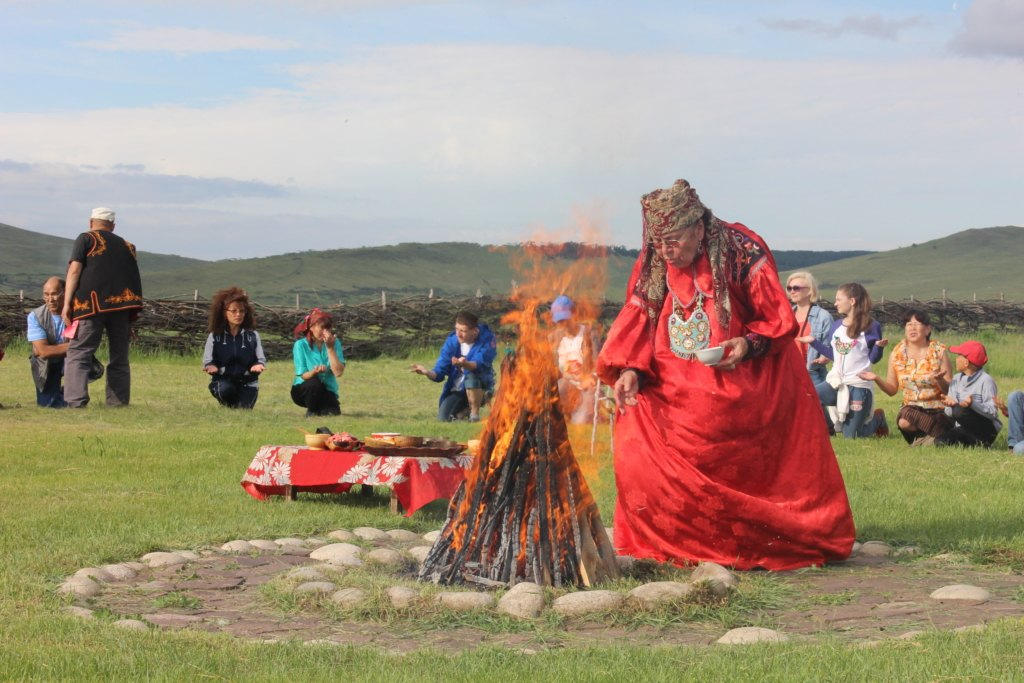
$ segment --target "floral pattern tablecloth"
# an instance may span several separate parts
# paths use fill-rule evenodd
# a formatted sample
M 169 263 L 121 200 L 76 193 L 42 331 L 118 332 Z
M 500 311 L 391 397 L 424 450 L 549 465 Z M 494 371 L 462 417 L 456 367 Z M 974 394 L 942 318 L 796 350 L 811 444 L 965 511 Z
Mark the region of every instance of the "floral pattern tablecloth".
M 405 457 L 377 456 L 361 451 L 349 452 L 307 449 L 295 446 L 268 445 L 260 448 L 244 474 L 240 485 L 253 497 L 262 500 L 272 495 L 285 495 L 287 486 L 299 491 L 343 493 L 354 484 L 387 486 L 392 490 L 408 516 L 424 505 L 434 500 L 451 498 L 463 480 L 465 471 L 472 465 L 473 457 L 464 454 L 452 457 Z

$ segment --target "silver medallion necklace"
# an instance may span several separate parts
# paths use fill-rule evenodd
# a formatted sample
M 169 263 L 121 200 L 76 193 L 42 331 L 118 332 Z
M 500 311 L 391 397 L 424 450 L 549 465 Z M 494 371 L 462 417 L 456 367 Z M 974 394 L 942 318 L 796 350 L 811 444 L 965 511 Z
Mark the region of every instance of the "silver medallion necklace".
M 703 309 L 704 299 L 713 296 L 708 292 L 703 292 L 697 282 L 695 266 L 691 263 L 691 274 L 694 287 L 694 294 L 686 304 L 682 303 L 669 284 L 666 276 L 666 283 L 673 300 L 673 310 L 668 320 L 668 330 L 670 347 L 674 355 L 682 359 L 691 360 L 694 356 L 694 352 L 708 347 L 710 342 L 710 321 Z M 694 307 L 691 313 L 686 318 L 686 308 Z

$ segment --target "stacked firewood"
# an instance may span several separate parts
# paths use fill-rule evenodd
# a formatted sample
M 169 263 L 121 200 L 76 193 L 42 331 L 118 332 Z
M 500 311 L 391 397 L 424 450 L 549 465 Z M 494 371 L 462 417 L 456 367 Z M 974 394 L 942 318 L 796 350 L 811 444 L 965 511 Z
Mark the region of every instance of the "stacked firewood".
M 419 579 L 445 584 L 469 582 L 487 586 L 510 586 L 526 581 L 555 586 L 589 586 L 619 576 L 615 554 L 592 495 L 574 457 L 559 402 L 553 364 L 543 378 L 523 376 L 537 372 L 536 364 L 516 376 L 514 355 L 503 364 L 501 387 L 482 437 L 476 464 L 451 502 L 446 523 L 421 568 Z M 538 402 L 523 394 L 525 381 L 531 383 L 543 392 Z

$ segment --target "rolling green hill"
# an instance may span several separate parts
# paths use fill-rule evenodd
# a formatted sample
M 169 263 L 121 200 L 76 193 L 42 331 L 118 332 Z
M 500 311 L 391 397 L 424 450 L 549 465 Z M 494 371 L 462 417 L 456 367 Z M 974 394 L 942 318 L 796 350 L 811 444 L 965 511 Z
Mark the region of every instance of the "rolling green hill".
M 43 281 L 51 275 L 64 275 L 67 270 L 67 263 L 74 240 L 21 229 L 0 222 L 0 292 L 16 292 L 20 289 L 33 292 L 32 297 L 37 297 Z M 191 258 L 140 251 L 138 255 L 142 272 L 168 270 L 206 262 Z
M 394 297 L 422 295 L 433 289 L 436 296 L 470 296 L 479 289 L 484 295 L 505 295 L 514 279 L 521 279 L 509 265 L 511 247 L 497 248 L 478 244 L 449 242 L 428 244 L 408 243 L 390 246 L 299 252 L 260 258 L 208 261 L 140 252 L 144 294 L 149 297 L 190 297 L 196 288 L 207 299 L 214 290 L 233 283 L 243 287 L 258 301 L 265 304 L 291 304 L 298 293 L 302 307 L 368 300 L 384 290 Z M 46 276 L 63 272 L 73 241 L 0 224 L 0 292 L 35 291 Z M 621 301 L 637 251 L 614 246 L 609 257 L 606 297 Z M 780 268 L 802 267 L 866 252 L 775 251 Z
M 832 296 L 836 288 L 843 283 L 853 281 L 862 283 L 874 298 L 904 299 L 912 295 L 920 299 L 939 299 L 945 287 L 948 299 L 969 300 L 976 294 L 979 299 L 998 299 L 1002 291 L 1007 300 L 1024 301 L 1024 271 L 1021 267 L 1021 259 L 1024 254 L 1024 227 L 1004 226 L 962 231 L 939 239 L 883 252 L 879 252 L 820 264 L 813 268 L 813 273 L 820 280 L 823 296 Z

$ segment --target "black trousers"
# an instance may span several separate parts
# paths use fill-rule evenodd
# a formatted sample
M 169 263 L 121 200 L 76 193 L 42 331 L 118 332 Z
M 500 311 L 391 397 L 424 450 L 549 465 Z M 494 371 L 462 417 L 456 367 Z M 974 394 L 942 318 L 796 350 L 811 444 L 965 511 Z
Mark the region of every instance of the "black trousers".
M 936 444 L 947 445 L 978 446 L 990 447 L 995 439 L 998 433 L 990 419 L 981 415 L 969 407 L 965 408 L 959 405 L 952 408 L 952 416 L 955 426 L 936 439 Z
M 291 397 L 294 403 L 307 409 L 307 415 L 340 415 L 340 407 L 338 396 L 326 387 L 318 377 L 314 377 L 291 387 Z
M 217 376 L 209 383 L 209 390 L 221 405 L 232 408 L 253 409 L 258 397 L 258 387 L 245 386 L 251 379 L 234 380 Z

